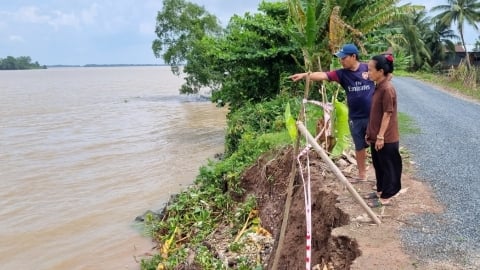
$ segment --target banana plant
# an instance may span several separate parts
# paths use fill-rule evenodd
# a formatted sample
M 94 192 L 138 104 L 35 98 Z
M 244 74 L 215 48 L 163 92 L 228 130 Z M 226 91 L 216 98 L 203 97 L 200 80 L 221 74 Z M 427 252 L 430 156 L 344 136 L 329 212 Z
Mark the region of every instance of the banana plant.
M 292 35 L 295 40 L 301 47 L 305 72 L 312 72 L 321 70 L 322 66 L 321 59 L 329 60 L 333 52 L 337 50 L 344 42 L 347 32 L 352 36 L 362 36 L 361 32 L 352 27 L 341 19 L 340 12 L 340 7 L 336 6 L 336 0 L 290 0 L 288 3 L 290 17 L 296 30 Z M 331 111 L 324 109 L 323 120 L 323 124 L 328 132 L 324 132 L 326 150 L 333 150 L 329 146 L 329 141 L 334 143 L 330 145 L 336 150 L 331 152 L 332 156 L 337 156 L 350 145 L 345 143 L 345 136 L 344 131 L 348 129 L 348 122 L 342 120 L 348 117 L 348 110 L 337 110 L 338 107 L 336 97 L 338 93 L 338 87 L 332 95 L 332 101 L 328 96 L 323 85 L 320 90 L 321 96 L 321 104 L 326 104 L 330 102 L 335 105 Z M 308 100 L 312 83 L 307 75 L 303 100 Z M 302 107 L 298 115 L 298 120 L 304 122 L 305 103 L 302 103 Z M 292 120 L 286 118 L 289 133 L 292 134 Z
M 309 73 L 313 70 L 314 66 L 321 70 L 320 57 L 317 52 L 319 51 L 317 44 L 318 33 L 325 32 L 326 27 L 331 9 L 330 1 L 310 0 L 289 0 L 289 8 L 290 16 L 297 30 L 294 36 L 301 47 L 305 65 L 305 70 Z M 312 236 L 310 179 L 309 177 L 305 182 L 302 171 L 302 179 L 304 183 L 304 191 L 306 222 L 306 269 L 311 269 L 311 246 Z M 277 250 L 282 250 L 285 232 L 292 198 L 294 177 L 296 174 L 296 169 L 294 169 L 289 182 L 287 199 L 284 210 L 284 217 L 280 233 Z M 299 121 L 305 121 L 304 115 L 306 104 L 308 100 L 311 82 L 309 76 L 307 76 L 305 86 L 304 97 L 298 117 Z M 285 116 L 290 134 L 296 134 L 299 132 L 292 132 L 293 121 L 290 112 L 289 105 L 286 110 Z M 295 149 L 295 156 L 298 157 L 300 140 L 299 137 L 291 136 L 296 140 Z M 279 260 L 279 251 L 275 255 L 273 263 L 273 269 L 277 268 Z M 326 119 L 329 116 L 324 108 L 324 123 L 328 126 Z M 325 93 L 322 89 L 322 101 L 327 100 Z M 297 159 L 299 166 L 301 166 L 299 157 Z M 335 114 L 335 108 L 332 113 Z M 325 102 L 321 102 L 326 106 Z

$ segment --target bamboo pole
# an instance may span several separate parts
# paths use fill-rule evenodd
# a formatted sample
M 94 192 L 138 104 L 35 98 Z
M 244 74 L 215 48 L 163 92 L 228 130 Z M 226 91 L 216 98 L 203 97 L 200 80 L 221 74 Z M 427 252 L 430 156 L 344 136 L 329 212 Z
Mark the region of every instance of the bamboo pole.
M 354 198 L 367 213 L 378 226 L 381 222 L 374 212 L 372 210 L 366 203 L 363 199 L 357 192 L 352 185 L 346 178 L 340 170 L 328 156 L 325 151 L 316 141 L 301 121 L 297 121 L 297 126 L 299 130 L 303 135 L 307 137 L 308 143 L 312 145 L 315 150 L 319 153 L 321 157 L 327 164 L 340 181 L 345 184 L 348 190 Z

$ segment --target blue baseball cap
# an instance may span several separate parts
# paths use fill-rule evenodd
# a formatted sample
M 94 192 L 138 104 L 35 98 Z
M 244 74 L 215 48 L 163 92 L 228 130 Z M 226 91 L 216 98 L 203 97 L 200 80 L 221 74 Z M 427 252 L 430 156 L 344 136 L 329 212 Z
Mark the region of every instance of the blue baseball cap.
M 359 52 L 357 48 L 354 44 L 345 44 L 342 48 L 341 50 L 334 54 L 336 56 L 340 58 L 343 58 L 349 55 L 350 55 L 354 54 L 359 55 Z

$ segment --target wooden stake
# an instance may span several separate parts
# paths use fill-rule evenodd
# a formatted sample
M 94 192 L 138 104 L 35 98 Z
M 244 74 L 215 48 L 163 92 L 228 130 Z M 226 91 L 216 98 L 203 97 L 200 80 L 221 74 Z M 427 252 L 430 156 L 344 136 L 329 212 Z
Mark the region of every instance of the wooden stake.
M 381 222 L 374 212 L 372 210 L 366 203 L 363 198 L 359 195 L 352 185 L 346 178 L 341 171 L 328 156 L 325 151 L 316 141 L 301 121 L 297 121 L 297 126 L 299 130 L 303 135 L 307 137 L 308 143 L 312 145 L 315 150 L 319 153 L 321 157 L 327 164 L 340 181 L 346 186 L 348 190 L 354 198 L 367 213 L 370 217 L 378 226 Z

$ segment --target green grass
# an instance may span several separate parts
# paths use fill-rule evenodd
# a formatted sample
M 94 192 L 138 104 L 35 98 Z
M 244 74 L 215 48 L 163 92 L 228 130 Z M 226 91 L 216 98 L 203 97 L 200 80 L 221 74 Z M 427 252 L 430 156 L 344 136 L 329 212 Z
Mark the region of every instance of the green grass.
M 421 130 L 411 116 L 408 115 L 404 113 L 399 112 L 398 115 L 399 127 L 399 131 L 401 135 L 418 134 L 422 131 Z

